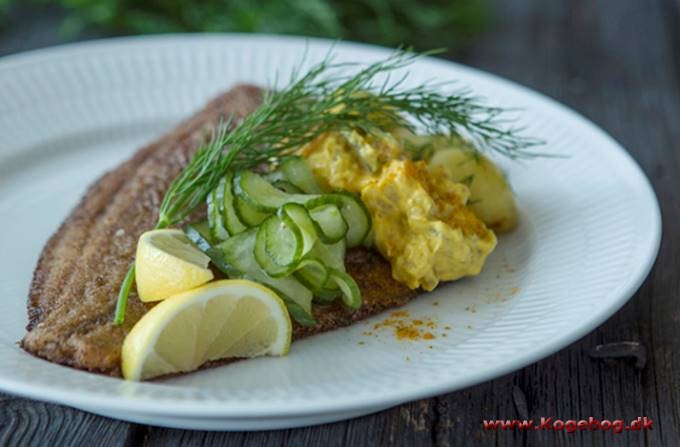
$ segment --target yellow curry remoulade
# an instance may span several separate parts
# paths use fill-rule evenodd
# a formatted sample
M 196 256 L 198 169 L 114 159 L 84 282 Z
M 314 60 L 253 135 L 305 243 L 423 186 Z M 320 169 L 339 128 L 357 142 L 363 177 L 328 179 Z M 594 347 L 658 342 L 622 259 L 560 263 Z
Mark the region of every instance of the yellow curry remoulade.
M 496 236 L 466 206 L 470 191 L 464 184 L 451 181 L 441 169 L 429 170 L 424 162 L 410 161 L 392 139 L 363 142 L 359 153 L 344 135 L 332 133 L 315 140 L 300 151 L 307 159 L 314 173 L 323 185 L 335 189 L 345 189 L 359 194 L 372 215 L 375 246 L 391 264 L 393 278 L 413 288 L 434 289 L 440 281 L 448 281 L 479 273 L 487 257 L 495 248 Z M 379 161 L 374 166 L 366 165 L 364 156 L 368 152 L 371 159 Z

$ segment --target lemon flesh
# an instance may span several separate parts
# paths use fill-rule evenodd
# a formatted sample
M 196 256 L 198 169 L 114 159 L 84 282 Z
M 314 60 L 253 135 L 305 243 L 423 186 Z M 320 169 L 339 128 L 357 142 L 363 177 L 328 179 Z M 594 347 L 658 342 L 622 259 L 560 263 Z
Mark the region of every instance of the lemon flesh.
M 287 354 L 291 342 L 292 324 L 284 303 L 273 291 L 257 283 L 246 280 L 220 280 L 168 298 L 155 306 L 139 320 L 125 339 L 122 348 L 122 370 L 124 378 L 130 380 L 143 380 L 163 375 L 192 371 L 209 361 L 230 358 L 249 358 L 268 355 L 279 356 Z
M 150 231 L 142 234 L 138 242 L 135 262 L 136 266 L 136 286 L 140 300 L 144 302 L 158 301 L 204 284 L 213 279 L 213 272 L 208 268 L 209 257 L 196 248 L 181 230 L 175 229 L 163 229 Z

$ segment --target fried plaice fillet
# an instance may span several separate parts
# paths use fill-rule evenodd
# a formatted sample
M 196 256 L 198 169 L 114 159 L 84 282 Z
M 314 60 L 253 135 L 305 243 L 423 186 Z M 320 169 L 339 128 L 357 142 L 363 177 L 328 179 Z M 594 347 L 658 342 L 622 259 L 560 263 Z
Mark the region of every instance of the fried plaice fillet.
M 154 226 L 158 216 L 158 208 L 170 183 L 187 163 L 203 137 L 222 120 L 232 115 L 244 117 L 258 106 L 261 97 L 259 88 L 244 85 L 236 87 L 212 100 L 207 106 L 157 141 L 141 149 L 127 161 L 104 175 L 90 187 L 81 201 L 45 246 L 36 267 L 28 298 L 28 331 L 21 343 L 22 349 L 47 360 L 76 368 L 120 377 L 120 353 L 124 337 L 147 310 L 147 305 L 141 303 L 135 293 L 131 293 L 124 325 L 118 328 L 112 322 L 119 286 L 134 256 L 138 236 Z M 380 255 L 365 249 L 348 250 L 346 260 L 348 272 L 355 278 L 362 292 L 363 304 L 359 310 L 352 312 L 337 304 L 313 307 L 318 324 L 314 327 L 304 327 L 294 324 L 293 338 L 297 339 L 348 325 L 384 310 L 403 305 L 417 293 L 392 279 L 390 266 Z

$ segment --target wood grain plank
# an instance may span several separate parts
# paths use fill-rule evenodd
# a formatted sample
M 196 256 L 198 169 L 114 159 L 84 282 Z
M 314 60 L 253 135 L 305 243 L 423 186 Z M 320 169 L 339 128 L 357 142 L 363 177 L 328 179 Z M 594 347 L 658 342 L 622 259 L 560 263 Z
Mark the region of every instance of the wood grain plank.
M 132 424 L 114 420 L 62 406 L 50 404 L 4 395 L 0 395 L 0 446 L 34 446 L 38 447 L 51 446 L 86 446 L 90 445 L 119 446 L 137 445 L 138 441 L 130 437 L 138 432 L 138 428 Z
M 317 445 L 327 447 L 388 445 L 420 446 L 433 444 L 436 424 L 435 400 L 431 399 L 413 402 L 375 414 L 338 423 L 294 429 L 247 433 L 231 432 L 216 433 L 155 428 L 150 430 L 145 447 L 225 445 L 247 447 L 272 446 L 292 446 Z

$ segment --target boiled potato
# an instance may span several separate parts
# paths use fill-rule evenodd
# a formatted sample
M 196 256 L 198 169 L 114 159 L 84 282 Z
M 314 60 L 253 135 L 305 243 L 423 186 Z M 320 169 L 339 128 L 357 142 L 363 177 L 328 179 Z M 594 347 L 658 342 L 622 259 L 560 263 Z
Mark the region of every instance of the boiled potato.
M 444 148 L 434 151 L 429 162 L 430 168 L 442 167 L 451 179 L 468 185 L 471 193 L 468 203 L 473 212 L 489 227 L 498 232 L 507 232 L 516 227 L 518 219 L 517 209 L 512 191 L 502 172 L 485 156 L 463 145 L 455 145 L 455 147 Z

